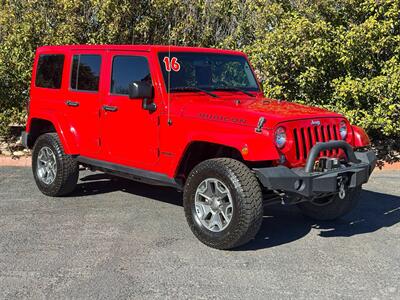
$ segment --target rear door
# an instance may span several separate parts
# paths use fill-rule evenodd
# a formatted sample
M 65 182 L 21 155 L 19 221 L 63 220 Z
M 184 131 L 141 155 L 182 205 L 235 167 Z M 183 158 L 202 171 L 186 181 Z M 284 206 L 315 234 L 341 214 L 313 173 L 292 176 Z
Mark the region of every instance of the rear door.
M 128 87 L 131 82 L 136 81 L 143 81 L 152 82 L 151 75 L 151 67 L 149 63 L 149 53 L 145 52 L 110 51 L 107 58 L 107 79 L 106 88 L 108 89 L 102 103 L 102 146 L 103 156 L 106 160 L 114 163 L 137 168 L 150 169 L 158 161 L 158 121 L 159 109 L 154 112 L 150 112 L 142 108 L 142 99 L 130 99 L 128 95 L 129 90 Z
M 82 50 L 80 51 L 73 51 L 70 60 L 70 74 L 68 92 L 65 101 L 67 108 L 67 115 L 71 122 L 72 126 L 70 130 L 74 131 L 78 137 L 78 144 L 80 151 L 80 155 L 93 158 L 97 158 L 100 151 L 100 116 L 99 112 L 100 108 L 100 91 L 101 81 L 103 76 L 101 75 L 104 55 L 100 52 Z

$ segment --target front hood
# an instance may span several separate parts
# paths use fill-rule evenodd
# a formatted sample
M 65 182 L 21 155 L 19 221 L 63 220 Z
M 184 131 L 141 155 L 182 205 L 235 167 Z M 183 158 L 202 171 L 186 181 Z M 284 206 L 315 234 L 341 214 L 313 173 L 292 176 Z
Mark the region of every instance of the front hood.
M 332 118 L 343 117 L 339 114 L 321 108 L 313 107 L 286 101 L 280 101 L 268 98 L 234 97 L 224 97 L 214 98 L 203 96 L 197 96 L 186 102 L 182 111 L 183 116 L 199 118 L 217 122 L 224 122 L 237 123 L 241 125 L 256 126 L 260 117 L 266 118 L 266 128 L 271 128 L 282 122 L 306 119 L 325 118 Z
M 243 106 L 248 110 L 254 111 L 259 113 L 265 115 L 271 119 L 280 120 L 284 120 L 286 121 L 300 119 L 317 117 L 325 117 L 340 116 L 339 114 L 333 113 L 325 109 L 300 104 L 286 101 L 279 101 L 277 100 L 264 98 L 248 103 L 245 102 Z

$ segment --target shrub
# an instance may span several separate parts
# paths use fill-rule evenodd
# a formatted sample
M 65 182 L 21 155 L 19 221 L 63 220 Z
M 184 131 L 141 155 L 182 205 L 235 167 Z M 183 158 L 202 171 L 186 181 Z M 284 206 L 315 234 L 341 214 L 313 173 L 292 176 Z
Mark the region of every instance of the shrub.
M 35 49 L 39 46 L 51 44 L 104 43 L 128 44 L 132 43 L 169 44 L 220 47 L 244 50 L 264 81 L 264 88 L 267 96 L 303 102 L 326 107 L 345 114 L 352 122 L 365 128 L 375 138 L 400 137 L 400 12 L 400 0 L 361 0 L 297 0 L 289 1 L 267 0 L 225 0 L 203 1 L 164 0 L 142 1 L 110 0 L 60 0 L 42 1 L 38 0 L 20 1 L 2 0 L 0 11 L 0 134 L 4 134 L 10 122 L 21 121 L 28 94 L 31 69 Z M 168 24 L 172 26 L 168 36 Z

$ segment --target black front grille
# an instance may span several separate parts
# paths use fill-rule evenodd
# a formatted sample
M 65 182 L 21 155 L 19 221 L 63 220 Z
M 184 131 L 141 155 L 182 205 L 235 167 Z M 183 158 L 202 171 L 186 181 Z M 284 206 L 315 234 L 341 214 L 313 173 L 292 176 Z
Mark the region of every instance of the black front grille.
M 332 140 L 338 140 L 339 133 L 338 132 L 338 126 L 335 124 L 329 124 L 325 125 L 313 126 L 308 127 L 296 128 L 293 129 L 293 133 L 297 160 L 301 161 L 306 159 L 311 148 L 318 142 L 326 142 Z M 323 151 L 319 154 L 322 156 L 336 156 L 338 153 L 338 149 L 334 149 L 329 151 Z

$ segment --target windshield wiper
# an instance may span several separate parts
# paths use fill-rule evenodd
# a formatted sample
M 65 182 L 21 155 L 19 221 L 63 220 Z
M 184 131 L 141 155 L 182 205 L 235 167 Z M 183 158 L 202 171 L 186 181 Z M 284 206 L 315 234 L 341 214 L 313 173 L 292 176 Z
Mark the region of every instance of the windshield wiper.
M 210 96 L 215 98 L 218 97 L 217 95 L 206 90 L 200 88 L 194 87 L 177 87 L 170 89 L 171 92 L 176 91 L 185 91 L 202 92 L 208 94 Z
M 238 91 L 243 93 L 247 95 L 252 97 L 256 97 L 256 96 L 247 91 L 243 90 L 239 88 L 233 87 L 220 87 L 222 88 L 217 88 L 213 89 L 213 91 L 217 90 L 226 91 Z

